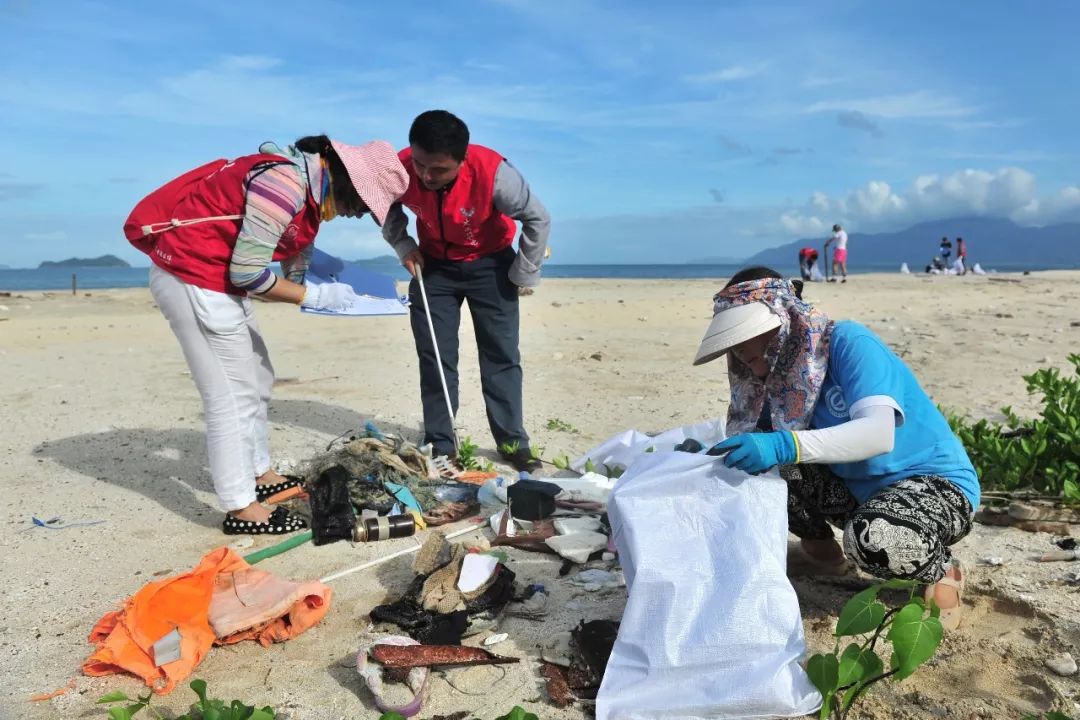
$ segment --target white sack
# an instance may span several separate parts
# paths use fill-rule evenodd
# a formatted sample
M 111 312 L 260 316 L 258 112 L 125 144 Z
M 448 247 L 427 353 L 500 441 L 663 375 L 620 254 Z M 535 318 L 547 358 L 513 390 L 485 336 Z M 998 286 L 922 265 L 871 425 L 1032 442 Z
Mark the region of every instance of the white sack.
M 677 452 L 660 452 L 640 457 L 620 479 L 610 499 L 608 511 L 628 587 L 628 602 L 597 700 L 597 720 L 717 719 L 788 717 L 807 715 L 820 706 L 821 698 L 798 663 L 806 651 L 797 597 L 786 575 L 787 526 L 785 482 L 775 473 L 752 477 L 725 467 L 720 458 Z
M 651 447 L 657 452 L 673 450 L 676 445 L 689 438 L 697 439 L 707 448 L 725 439 L 725 421 L 721 417 L 686 426 L 671 429 L 654 436 L 650 436 L 636 430 L 628 430 L 609 438 L 573 462 L 570 467 L 577 472 L 584 472 L 586 461 L 591 459 L 594 465 L 599 468 L 606 464 L 627 468 L 634 459 L 644 454 Z

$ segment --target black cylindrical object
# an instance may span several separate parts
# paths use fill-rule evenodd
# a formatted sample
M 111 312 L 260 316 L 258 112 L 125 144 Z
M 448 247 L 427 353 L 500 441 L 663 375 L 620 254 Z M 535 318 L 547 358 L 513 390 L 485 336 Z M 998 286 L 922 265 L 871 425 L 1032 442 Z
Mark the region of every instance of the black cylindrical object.
M 412 536 L 416 529 L 415 518 L 410 514 L 360 518 L 355 527 L 353 534 L 353 540 L 357 542 L 364 542 L 375 541 Z

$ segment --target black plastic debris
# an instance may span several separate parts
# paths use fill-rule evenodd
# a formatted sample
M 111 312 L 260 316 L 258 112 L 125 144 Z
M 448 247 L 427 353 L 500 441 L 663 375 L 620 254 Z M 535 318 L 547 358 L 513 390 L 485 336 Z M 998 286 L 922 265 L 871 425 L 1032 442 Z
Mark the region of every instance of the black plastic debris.
M 552 515 L 556 507 L 554 498 L 561 492 L 561 487 L 552 483 L 529 479 L 522 479 L 507 488 L 507 495 L 513 517 L 529 521 L 542 520 Z
M 351 539 L 356 521 L 350 498 L 349 487 L 350 476 L 341 466 L 332 466 L 322 473 L 308 487 L 312 516 L 311 523 L 314 545 L 322 545 L 345 539 Z

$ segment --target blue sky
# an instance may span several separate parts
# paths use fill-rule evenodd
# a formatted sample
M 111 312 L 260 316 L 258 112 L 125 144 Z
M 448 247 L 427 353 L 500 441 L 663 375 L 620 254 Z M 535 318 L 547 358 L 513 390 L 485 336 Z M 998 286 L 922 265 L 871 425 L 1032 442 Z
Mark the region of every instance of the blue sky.
M 133 203 L 162 182 L 209 159 L 253 153 L 260 142 L 323 132 L 355 144 L 380 137 L 402 147 L 412 118 L 426 108 L 448 108 L 468 122 L 475 142 L 495 148 L 515 163 L 553 214 L 553 262 L 677 262 L 712 256 L 745 257 L 764 247 L 822 233 L 835 221 L 856 232 L 897 229 L 919 221 L 966 214 L 1005 216 L 1030 225 L 1080 219 L 1080 94 L 1075 89 L 1080 4 L 1057 0 L 1022 7 L 1014 2 L 906 3 L 623 2 L 492 0 L 405 3 L 204 1 L 167 3 L 0 0 L 0 208 L 7 222 L 0 240 L 0 264 L 26 267 L 42 260 L 112 253 L 145 264 L 123 238 L 120 225 Z M 324 226 L 318 242 L 326 249 L 352 259 L 388 252 L 372 221 L 338 220 Z

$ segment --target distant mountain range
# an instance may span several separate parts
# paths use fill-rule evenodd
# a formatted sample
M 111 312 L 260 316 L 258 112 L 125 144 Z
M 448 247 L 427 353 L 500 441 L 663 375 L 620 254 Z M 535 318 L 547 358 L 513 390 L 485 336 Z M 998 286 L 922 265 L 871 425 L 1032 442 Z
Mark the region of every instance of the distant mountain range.
M 347 261 L 353 264 L 365 266 L 380 265 L 400 265 L 400 262 L 396 255 L 382 255 L 374 257 Z
M 980 217 L 948 219 L 921 223 L 899 232 L 869 234 L 852 232 L 849 236 L 849 268 L 857 268 L 860 263 L 878 265 L 908 263 L 913 272 L 920 271 L 937 253 L 941 237 L 949 237 L 955 247 L 957 237 L 963 237 L 968 251 L 969 264 L 977 262 L 987 268 L 996 263 L 1037 267 L 1067 267 L 1080 266 L 1080 223 L 1066 223 L 1041 227 L 1021 227 L 1009 219 Z M 743 262 L 748 265 L 789 265 L 796 263 L 799 249 L 808 246 L 822 250 L 826 237 L 799 240 L 759 252 Z
M 83 267 L 118 267 L 127 268 L 132 266 L 124 260 L 113 255 L 104 255 L 96 258 L 71 258 L 60 261 L 44 261 L 39 264 L 39 269 L 49 268 L 68 267 L 76 268 Z

